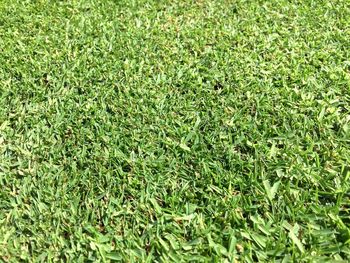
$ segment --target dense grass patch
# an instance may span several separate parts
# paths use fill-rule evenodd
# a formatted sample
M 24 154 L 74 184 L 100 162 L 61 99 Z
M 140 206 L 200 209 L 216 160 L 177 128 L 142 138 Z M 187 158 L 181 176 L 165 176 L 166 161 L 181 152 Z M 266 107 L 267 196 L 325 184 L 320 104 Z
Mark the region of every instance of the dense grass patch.
M 105 261 L 121 259 L 128 262 L 211 261 L 218 262 L 297 261 L 350 260 L 350 114 L 350 2 L 346 0 L 326 1 L 294 1 L 198 0 L 187 1 L 105 0 L 37 1 L 2 0 L 0 7 L 0 261 Z

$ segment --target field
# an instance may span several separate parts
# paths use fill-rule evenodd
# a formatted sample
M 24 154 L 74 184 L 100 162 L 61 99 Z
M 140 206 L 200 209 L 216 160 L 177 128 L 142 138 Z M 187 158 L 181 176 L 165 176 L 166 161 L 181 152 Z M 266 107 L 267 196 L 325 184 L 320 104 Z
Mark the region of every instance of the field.
M 347 262 L 350 258 L 350 2 L 346 0 L 250 0 L 1 0 L 0 9 L 0 261 L 15 262 L 200 262 Z

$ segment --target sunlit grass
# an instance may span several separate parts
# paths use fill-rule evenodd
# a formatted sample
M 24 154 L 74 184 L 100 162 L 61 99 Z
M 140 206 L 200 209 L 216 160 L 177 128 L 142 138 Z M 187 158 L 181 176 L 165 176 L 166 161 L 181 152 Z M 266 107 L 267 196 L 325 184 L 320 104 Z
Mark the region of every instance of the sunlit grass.
M 2 0 L 0 7 L 0 260 L 12 262 L 24 261 L 69 262 L 121 260 L 125 262 L 265 262 L 322 262 L 326 260 L 350 260 L 349 184 L 350 138 L 350 2 L 345 0 L 327 1 L 246 1 L 242 0 L 162 1 L 133 0 L 123 1 L 92 0 L 60 1 L 26 1 Z

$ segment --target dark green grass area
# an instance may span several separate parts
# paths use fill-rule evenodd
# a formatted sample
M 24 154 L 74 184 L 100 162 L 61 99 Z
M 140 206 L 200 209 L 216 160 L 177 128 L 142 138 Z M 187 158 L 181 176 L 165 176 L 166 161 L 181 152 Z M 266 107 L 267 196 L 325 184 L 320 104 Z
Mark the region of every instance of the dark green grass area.
M 325 1 L 291 0 L 252 1 L 244 0 L 158 0 L 97 0 L 37 1 L 1 0 L 0 9 L 0 261 L 60 262 L 97 262 L 121 260 L 125 262 L 292 262 L 348 262 L 350 255 L 350 2 L 346 0 Z

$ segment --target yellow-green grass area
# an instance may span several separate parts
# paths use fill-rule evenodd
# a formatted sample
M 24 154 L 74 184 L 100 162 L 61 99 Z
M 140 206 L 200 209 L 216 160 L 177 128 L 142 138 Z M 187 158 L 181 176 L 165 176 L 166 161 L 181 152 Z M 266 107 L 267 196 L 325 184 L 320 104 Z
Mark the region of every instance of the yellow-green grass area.
M 325 1 L 321 0 L 68 0 L 1 0 L 0 5 L 0 261 L 9 262 L 318 262 L 349 262 L 350 254 L 350 2 L 346 0 Z

